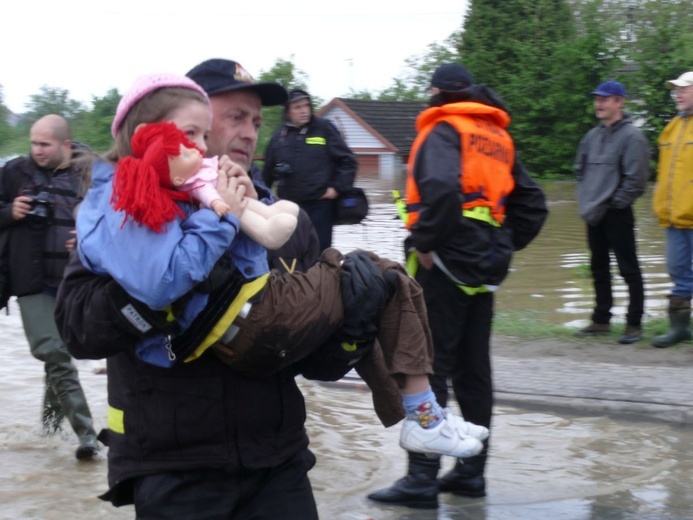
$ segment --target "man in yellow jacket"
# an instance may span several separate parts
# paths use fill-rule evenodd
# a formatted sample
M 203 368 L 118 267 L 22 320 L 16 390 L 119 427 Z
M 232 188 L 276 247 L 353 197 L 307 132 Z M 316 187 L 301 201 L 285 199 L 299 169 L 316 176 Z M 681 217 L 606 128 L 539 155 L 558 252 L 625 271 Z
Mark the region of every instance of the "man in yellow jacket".
M 653 207 L 661 226 L 666 228 L 666 255 L 668 271 L 674 286 L 669 297 L 669 310 L 670 328 L 665 334 L 654 337 L 652 344 L 656 347 L 663 348 L 671 346 L 691 338 L 690 324 L 691 310 L 691 298 L 693 294 L 693 70 L 682 74 L 679 78 L 667 82 L 679 113 L 664 129 L 658 140 L 659 156 L 658 177 L 653 199 Z

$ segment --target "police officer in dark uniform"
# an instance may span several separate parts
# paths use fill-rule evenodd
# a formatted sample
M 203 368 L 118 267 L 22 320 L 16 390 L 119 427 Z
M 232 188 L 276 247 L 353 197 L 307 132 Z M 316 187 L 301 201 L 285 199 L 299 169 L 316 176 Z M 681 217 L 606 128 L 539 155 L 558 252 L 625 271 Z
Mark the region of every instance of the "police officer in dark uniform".
M 339 194 L 352 188 L 357 170 L 357 160 L 332 122 L 314 115 L 310 95 L 304 90 L 292 89 L 285 107 L 285 121 L 274 133 L 265 152 L 265 161 L 262 175 L 264 182 L 271 188 L 276 181 L 278 196 L 296 203 L 307 212 L 317 232 L 321 251 L 331 246 L 335 212 L 335 200 Z
M 474 84 L 470 71 L 458 64 L 450 63 L 437 68 L 431 80 L 431 106 L 417 118 L 418 135 L 413 144 L 407 171 L 406 222 L 410 234 L 405 243 L 409 271 L 422 286 L 434 343 L 434 373 L 429 380 L 439 403 L 448 403 L 448 379 L 465 420 L 490 428 L 493 402 L 490 345 L 495 290 L 508 273 L 513 251 L 523 249 L 537 235 L 548 215 L 544 195 L 515 156 L 513 141 L 505 129 L 510 119 L 502 102 L 489 88 Z M 408 473 L 391 487 L 371 493 L 368 498 L 377 502 L 423 508 L 437 508 L 439 491 L 474 497 L 485 497 L 486 487 L 484 475 L 488 451 L 487 445 L 480 455 L 458 460 L 451 471 L 439 478 L 440 459 L 408 452 Z

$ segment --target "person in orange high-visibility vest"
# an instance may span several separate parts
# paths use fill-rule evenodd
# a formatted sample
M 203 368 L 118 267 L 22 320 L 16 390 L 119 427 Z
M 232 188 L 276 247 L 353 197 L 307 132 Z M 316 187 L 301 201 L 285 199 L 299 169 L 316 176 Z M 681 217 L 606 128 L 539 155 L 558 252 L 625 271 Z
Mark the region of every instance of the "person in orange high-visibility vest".
M 410 233 L 405 242 L 408 269 L 423 288 L 434 345 L 434 375 L 429 377 L 438 401 L 447 403 L 449 378 L 465 420 L 490 427 L 493 401 L 490 354 L 490 338 L 493 315 L 493 292 L 507 275 L 513 252 L 527 246 L 537 235 L 548 214 L 544 195 L 517 158 L 514 142 L 506 130 L 511 118 L 499 97 L 485 86 L 475 84 L 469 71 L 460 64 L 449 63 L 438 68 L 432 77 L 430 107 L 419 115 L 416 123 L 418 134 L 410 152 L 403 217 Z M 369 498 L 377 502 L 423 508 L 437 508 L 439 491 L 474 497 L 485 497 L 484 473 L 489 445 L 480 455 L 458 460 L 450 472 L 439 478 L 440 460 L 409 452 L 408 473 L 391 487 L 370 494 Z

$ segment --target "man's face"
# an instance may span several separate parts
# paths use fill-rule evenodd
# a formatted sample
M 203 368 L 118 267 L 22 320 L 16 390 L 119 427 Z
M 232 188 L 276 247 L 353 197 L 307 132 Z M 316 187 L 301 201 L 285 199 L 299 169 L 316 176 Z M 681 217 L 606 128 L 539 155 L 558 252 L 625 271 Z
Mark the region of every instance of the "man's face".
M 258 132 L 262 122 L 260 97 L 252 91 L 246 90 L 237 90 L 213 95 L 210 99 L 213 116 L 211 130 L 207 142 L 207 152 L 209 156 L 220 156 L 225 155 L 245 169 L 249 169 L 254 156 L 258 138 Z
M 677 87 L 672 90 L 672 96 L 675 101 L 677 109 L 687 114 L 693 113 L 693 85 L 689 86 L 683 87 Z
M 604 96 L 594 95 L 594 104 L 596 116 L 599 119 L 607 126 L 609 126 L 622 118 L 622 111 L 624 102 L 623 98 L 616 96 Z
M 306 98 L 290 103 L 288 110 L 288 116 L 291 123 L 296 126 L 299 127 L 306 125 L 310 121 L 311 113 L 311 107 L 310 100 Z
M 61 142 L 54 137 L 51 126 L 43 124 L 39 121 L 30 129 L 31 155 L 35 162 L 43 168 L 52 169 L 58 169 L 61 165 L 66 165 L 71 155 L 70 151 L 71 143 L 69 140 Z

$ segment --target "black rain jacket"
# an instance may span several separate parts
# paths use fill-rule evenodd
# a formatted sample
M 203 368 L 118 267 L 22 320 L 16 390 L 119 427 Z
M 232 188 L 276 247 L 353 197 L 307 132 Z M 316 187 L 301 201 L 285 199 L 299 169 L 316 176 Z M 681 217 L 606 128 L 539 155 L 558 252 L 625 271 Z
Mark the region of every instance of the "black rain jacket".
M 293 201 L 298 203 L 308 201 L 318 200 L 330 186 L 340 194 L 353 186 L 358 164 L 356 159 L 337 129 L 330 121 L 313 115 L 308 124 L 300 128 L 294 126 L 287 122 L 274 132 L 265 152 L 265 158 L 262 179 L 269 188 L 277 181 L 277 195 L 281 198 Z

